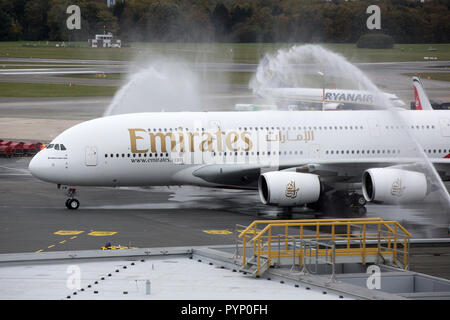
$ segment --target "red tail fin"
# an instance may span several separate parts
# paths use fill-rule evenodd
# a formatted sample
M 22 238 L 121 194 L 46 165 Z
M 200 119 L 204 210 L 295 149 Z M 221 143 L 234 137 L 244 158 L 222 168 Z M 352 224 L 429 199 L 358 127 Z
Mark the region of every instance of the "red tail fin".
M 416 87 L 414 85 L 414 93 L 415 105 L 415 109 L 418 110 L 423 110 L 420 100 L 418 92 Z

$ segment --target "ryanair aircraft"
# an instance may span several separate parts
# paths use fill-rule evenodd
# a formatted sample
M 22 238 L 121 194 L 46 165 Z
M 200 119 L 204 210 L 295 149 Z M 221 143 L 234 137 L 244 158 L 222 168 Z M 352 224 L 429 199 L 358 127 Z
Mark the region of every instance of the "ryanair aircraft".
M 29 165 L 30 172 L 37 178 L 56 184 L 69 194 L 65 205 L 70 209 L 77 209 L 80 203 L 76 198 L 76 186 L 157 186 L 192 185 L 205 187 L 258 189 L 263 204 L 284 207 L 287 214 L 293 206 L 308 205 L 316 209 L 345 208 L 364 214 L 366 201 L 386 203 L 406 203 L 423 200 L 434 187 L 432 180 L 424 168 L 424 162 L 431 162 L 442 179 L 450 180 L 450 114 L 446 111 L 343 111 L 337 112 L 301 111 L 217 112 L 138 113 L 110 116 L 87 121 L 64 131 L 34 157 Z
M 357 109 L 366 109 L 370 108 L 377 109 L 385 109 L 384 105 L 389 105 L 396 108 L 403 108 L 407 105 L 394 94 L 383 92 L 374 92 L 362 90 L 332 89 L 323 88 L 266 88 L 259 91 L 258 94 L 263 97 L 269 97 L 275 100 L 278 105 L 286 105 L 299 103 L 305 103 L 308 105 L 314 104 L 324 110 L 334 110 L 338 108 Z

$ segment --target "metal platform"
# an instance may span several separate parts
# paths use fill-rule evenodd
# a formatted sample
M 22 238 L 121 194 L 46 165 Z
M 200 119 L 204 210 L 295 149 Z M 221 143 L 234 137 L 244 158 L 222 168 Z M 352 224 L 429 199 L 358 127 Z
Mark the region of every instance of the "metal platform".
M 329 264 L 333 269 L 335 264 L 356 263 L 366 264 L 373 263 L 396 266 L 408 270 L 408 258 L 409 240 L 412 235 L 396 221 L 385 221 L 379 218 L 369 218 L 367 219 L 334 219 L 255 221 L 239 233 L 236 240 L 242 244 L 242 253 L 237 251 L 238 255 L 242 256 L 242 270 L 259 276 L 271 266 L 280 266 L 288 264 L 305 268 L 313 263 L 316 267 L 320 264 Z

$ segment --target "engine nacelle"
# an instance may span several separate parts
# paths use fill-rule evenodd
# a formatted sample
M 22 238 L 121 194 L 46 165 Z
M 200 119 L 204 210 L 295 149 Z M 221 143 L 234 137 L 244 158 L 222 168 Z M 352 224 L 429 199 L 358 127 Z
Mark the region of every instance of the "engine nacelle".
M 321 190 L 321 186 L 319 176 L 307 173 L 287 172 L 274 171 L 262 174 L 259 178 L 258 185 L 259 193 L 262 203 L 269 205 L 286 206 L 296 206 L 316 202 L 319 198 Z
M 368 201 L 372 201 L 381 202 L 389 204 L 394 204 L 420 201 L 424 199 L 427 193 L 428 186 L 426 176 L 422 173 L 417 172 L 391 168 L 373 168 L 365 171 L 362 178 L 362 189 L 364 197 Z

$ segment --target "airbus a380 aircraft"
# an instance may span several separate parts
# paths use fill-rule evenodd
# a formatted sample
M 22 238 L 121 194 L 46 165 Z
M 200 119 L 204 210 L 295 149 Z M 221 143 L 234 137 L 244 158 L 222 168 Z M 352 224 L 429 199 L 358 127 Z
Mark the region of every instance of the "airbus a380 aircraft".
M 264 204 L 289 208 L 306 204 L 322 209 L 339 204 L 354 208 L 364 208 L 366 201 L 393 203 L 421 201 L 432 188 L 430 180 L 421 169 L 423 159 L 419 156 L 424 152 L 444 180 L 450 180 L 450 113 L 443 111 L 347 111 L 333 112 L 311 111 L 262 111 L 258 112 L 208 112 L 148 113 L 117 115 L 91 120 L 77 125 L 63 132 L 33 158 L 29 166 L 31 173 L 38 178 L 64 187 L 69 192 L 66 207 L 77 210 L 79 203 L 74 192 L 76 186 L 152 186 L 193 185 L 207 187 L 258 189 L 261 200 Z

